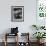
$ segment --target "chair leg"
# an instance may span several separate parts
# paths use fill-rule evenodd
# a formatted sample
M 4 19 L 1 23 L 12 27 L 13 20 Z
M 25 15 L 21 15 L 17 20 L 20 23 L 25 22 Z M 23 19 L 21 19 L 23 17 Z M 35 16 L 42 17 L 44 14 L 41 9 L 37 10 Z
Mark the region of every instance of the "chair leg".
M 5 40 L 4 43 L 5 41 L 5 46 L 7 46 L 7 32 L 5 35 Z
M 7 42 L 5 41 L 4 45 L 5 43 L 5 46 L 7 46 Z

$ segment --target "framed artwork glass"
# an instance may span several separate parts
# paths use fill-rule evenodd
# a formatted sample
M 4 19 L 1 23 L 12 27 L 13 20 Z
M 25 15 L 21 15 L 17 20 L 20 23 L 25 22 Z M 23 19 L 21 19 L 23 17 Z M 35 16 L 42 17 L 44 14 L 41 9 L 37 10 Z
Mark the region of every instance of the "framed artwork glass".
M 24 20 L 24 6 L 11 6 L 11 21 L 14 22 L 23 22 Z

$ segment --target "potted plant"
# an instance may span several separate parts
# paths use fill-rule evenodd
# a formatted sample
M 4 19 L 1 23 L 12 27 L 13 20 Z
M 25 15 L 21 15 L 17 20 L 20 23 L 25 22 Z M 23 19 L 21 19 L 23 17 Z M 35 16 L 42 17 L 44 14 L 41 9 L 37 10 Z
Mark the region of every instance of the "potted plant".
M 33 35 L 36 37 L 38 42 L 41 43 L 40 41 L 42 38 L 46 38 L 43 36 L 46 36 L 46 33 L 44 32 L 35 32 Z
M 45 26 L 41 26 L 33 25 L 31 26 L 37 30 L 41 29 L 45 29 Z
M 37 30 L 39 30 L 39 27 L 37 25 L 33 25 L 31 26 Z
M 40 29 L 45 29 L 45 26 L 40 26 Z

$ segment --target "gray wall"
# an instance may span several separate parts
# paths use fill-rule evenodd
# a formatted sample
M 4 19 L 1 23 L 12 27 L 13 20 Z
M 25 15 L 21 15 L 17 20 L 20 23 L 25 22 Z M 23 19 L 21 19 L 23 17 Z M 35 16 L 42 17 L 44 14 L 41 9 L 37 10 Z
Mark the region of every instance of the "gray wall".
M 32 36 L 32 32 L 34 32 L 32 31 L 31 27 L 30 27 L 32 24 L 36 24 L 36 0 L 0 0 L 0 34 L 4 33 L 4 32 L 8 32 L 9 30 L 7 30 L 8 29 L 12 27 L 16 27 L 16 26 L 19 27 L 19 32 L 29 32 L 31 37 Z M 24 6 L 24 22 L 11 22 L 11 6 Z M 6 30 L 7 30 L 7 31 Z
M 11 0 L 13 1 L 9 0 L 0 0 L 0 33 L 1 33 L 5 32 L 3 31 L 9 28 L 18 26 L 19 27 L 19 31 L 22 32 L 31 32 L 31 30 L 29 30 L 29 28 L 32 24 L 36 24 L 36 0 Z M 24 6 L 24 22 L 11 22 L 11 6 Z

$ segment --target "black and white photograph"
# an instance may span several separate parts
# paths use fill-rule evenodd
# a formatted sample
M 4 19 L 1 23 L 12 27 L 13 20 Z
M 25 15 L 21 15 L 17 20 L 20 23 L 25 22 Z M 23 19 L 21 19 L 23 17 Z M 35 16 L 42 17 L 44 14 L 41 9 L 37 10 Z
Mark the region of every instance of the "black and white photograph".
M 11 21 L 14 22 L 23 22 L 24 20 L 24 6 L 11 6 Z

